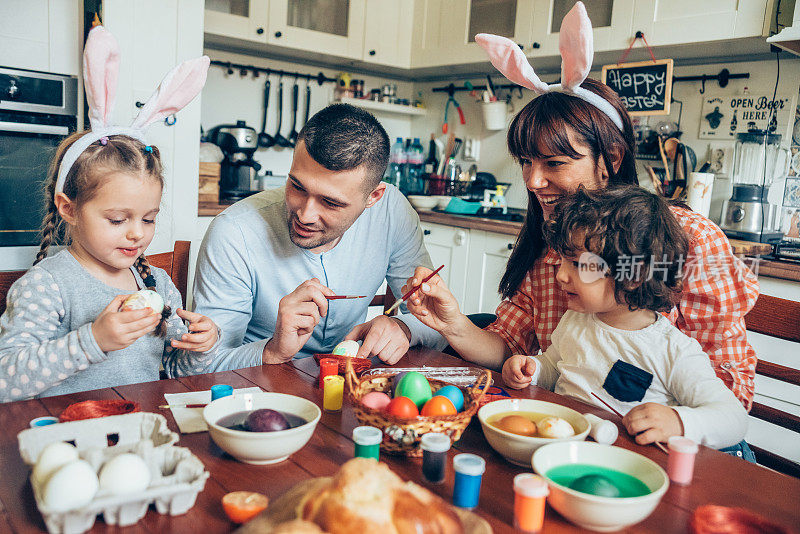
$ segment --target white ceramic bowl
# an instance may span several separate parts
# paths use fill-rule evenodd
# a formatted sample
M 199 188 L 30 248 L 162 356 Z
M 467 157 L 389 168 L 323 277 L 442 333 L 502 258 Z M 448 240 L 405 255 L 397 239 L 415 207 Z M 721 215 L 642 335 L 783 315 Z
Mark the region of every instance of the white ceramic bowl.
M 533 469 L 547 481 L 550 488 L 548 503 L 564 517 L 578 526 L 595 531 L 606 532 L 616 531 L 644 520 L 653 512 L 670 485 L 668 476 L 660 466 L 648 458 L 629 450 L 618 447 L 590 442 L 562 442 L 543 446 L 534 453 L 532 459 Z M 652 492 L 644 496 L 616 498 L 598 496 L 576 491 L 552 481 L 546 474 L 553 468 L 569 464 L 588 464 L 616 470 L 635 477 L 645 484 Z
M 436 208 L 440 210 L 445 210 L 453 197 L 448 195 L 435 195 L 433 196 L 437 201 Z
M 210 436 L 217 445 L 239 461 L 259 465 L 275 463 L 285 460 L 293 453 L 302 448 L 310 439 L 321 416 L 321 411 L 316 404 L 303 398 L 286 394 L 267 392 L 254 393 L 252 410 L 267 408 L 296 415 L 308 421 L 305 425 L 285 430 L 270 432 L 252 432 L 229 429 L 216 424 L 220 418 L 241 411 L 245 411 L 245 395 L 228 396 L 213 401 L 204 408 L 203 417 L 209 429 Z
M 576 411 L 560 405 L 544 401 L 529 399 L 507 399 L 489 402 L 481 408 L 477 414 L 485 436 L 490 445 L 507 460 L 512 463 L 526 467 L 530 465 L 531 456 L 535 450 L 544 445 L 556 442 L 584 440 L 589 433 L 590 425 L 584 416 Z M 559 417 L 568 421 L 576 431 L 576 435 L 566 438 L 553 438 L 529 437 L 507 432 L 487 423 L 487 420 L 498 414 L 511 411 L 534 412 Z
M 409 195 L 407 198 L 414 208 L 420 210 L 431 210 L 437 206 L 438 201 L 436 197 L 423 195 Z

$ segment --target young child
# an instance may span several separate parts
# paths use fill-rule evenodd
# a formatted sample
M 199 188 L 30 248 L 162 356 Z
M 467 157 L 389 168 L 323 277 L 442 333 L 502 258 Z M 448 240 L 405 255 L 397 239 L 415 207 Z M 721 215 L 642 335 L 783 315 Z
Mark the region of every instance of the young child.
M 180 109 L 201 90 L 208 65 L 207 57 L 187 62 L 170 73 L 129 129 L 107 125 L 115 88 L 105 84 L 116 84 L 116 41 L 100 26 L 91 31 L 86 44 L 84 65 L 92 131 L 74 134 L 62 142 L 51 166 L 47 190 L 48 210 L 44 220 L 41 247 L 33 267 L 9 288 L 6 311 L 0 318 L 0 402 L 40 396 L 49 396 L 159 379 L 160 364 L 171 377 L 201 372 L 213 356 L 220 333 L 209 318 L 180 309 L 182 298 L 164 270 L 149 266 L 144 254 L 153 237 L 163 186 L 162 168 L 158 149 L 146 143 L 142 129 L 148 124 Z M 166 304 L 164 314 L 155 314 L 152 309 L 119 311 L 127 296 L 145 287 L 158 292 Z M 50 245 L 58 238 L 63 225 L 70 246 L 47 258 Z M 156 334 L 160 322 L 166 338 Z M 188 331 L 181 319 L 189 321 Z
M 747 427 L 747 415 L 741 403 L 716 375 L 698 342 L 679 331 L 661 312 L 669 311 L 679 295 L 688 247 L 687 237 L 672 215 L 665 200 L 636 186 L 621 186 L 590 193 L 583 189 L 559 201 L 552 218 L 545 223 L 544 233 L 547 244 L 562 256 L 556 279 L 568 297 L 568 308 L 552 335 L 552 345 L 539 356 L 514 355 L 504 362 L 502 373 L 505 384 L 518 389 L 531 383 L 603 408 L 592 392 L 623 414 L 625 427 L 641 445 L 663 440 L 681 434 L 707 446 L 720 449 L 736 445 L 740 451 L 748 445 L 742 441 Z

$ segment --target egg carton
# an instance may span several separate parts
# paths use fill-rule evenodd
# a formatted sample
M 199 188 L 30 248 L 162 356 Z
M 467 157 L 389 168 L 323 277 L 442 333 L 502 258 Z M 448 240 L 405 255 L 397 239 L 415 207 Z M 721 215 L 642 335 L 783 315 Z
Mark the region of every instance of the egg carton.
M 105 522 L 110 525 L 128 526 L 136 523 L 145 515 L 150 504 L 154 504 L 159 514 L 180 515 L 192 508 L 209 475 L 201 461 L 188 448 L 173 446 L 179 436 L 167 428 L 166 419 L 159 414 L 147 413 L 129 414 L 72 422 L 25 430 L 18 435 L 21 456 L 27 465 L 33 466 L 41 450 L 49 444 L 58 441 L 72 442 L 78 449 L 79 457 L 87 462 L 97 473 L 105 463 L 119 454 L 130 453 L 139 455 L 148 467 L 150 474 L 150 484 L 144 491 L 126 495 L 115 495 L 101 487 L 91 502 L 80 508 L 64 512 L 56 512 L 49 509 L 43 501 L 42 489 L 31 480 L 35 501 L 50 534 L 82 533 L 91 529 L 98 515 L 102 514 Z

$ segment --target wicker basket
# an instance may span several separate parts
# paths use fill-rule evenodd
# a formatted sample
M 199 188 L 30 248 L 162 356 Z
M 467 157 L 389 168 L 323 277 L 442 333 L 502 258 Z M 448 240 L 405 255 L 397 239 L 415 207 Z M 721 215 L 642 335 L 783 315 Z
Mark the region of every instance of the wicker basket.
M 321 359 L 328 358 L 334 359 L 338 361 L 338 373 L 341 375 L 345 375 L 348 361 L 352 361 L 356 374 L 359 375 L 370 369 L 372 364 L 370 359 L 367 358 L 351 357 L 343 355 L 325 354 L 314 354 L 314 358 L 317 364 L 320 364 Z
M 422 455 L 419 445 L 422 435 L 429 432 L 443 432 L 451 438 L 451 443 L 457 441 L 477 411 L 487 388 L 491 383 L 491 372 L 487 370 L 477 383 L 465 391 L 465 408 L 455 415 L 406 418 L 400 418 L 363 406 L 360 399 L 369 392 L 376 391 L 390 393 L 392 374 L 376 374 L 359 378 L 350 364 L 345 375 L 347 386 L 347 394 L 352 404 L 355 415 L 360 424 L 380 428 L 384 434 L 381 450 L 386 453 L 418 457 Z M 436 379 L 428 379 L 433 391 L 450 384 Z

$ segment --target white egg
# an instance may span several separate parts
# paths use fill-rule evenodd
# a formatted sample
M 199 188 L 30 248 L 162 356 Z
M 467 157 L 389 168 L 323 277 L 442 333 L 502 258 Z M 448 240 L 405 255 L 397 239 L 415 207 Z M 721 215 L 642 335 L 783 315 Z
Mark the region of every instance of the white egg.
M 65 442 L 55 442 L 46 446 L 40 453 L 32 472 L 32 483 L 36 486 L 40 488 L 54 472 L 64 465 L 79 459 L 78 450 L 72 445 Z
M 100 488 L 115 495 L 136 493 L 145 490 L 150 482 L 150 474 L 148 466 L 140 456 L 130 453 L 123 453 L 107 461 L 100 470 L 99 479 Z
M 331 354 L 353 357 L 357 356 L 358 351 L 360 346 L 357 341 L 351 340 L 345 340 L 336 345 Z
M 164 302 L 162 297 L 156 292 L 148 289 L 144 289 L 132 294 L 126 298 L 121 307 L 121 311 L 126 311 L 143 309 L 148 307 L 152 309 L 154 313 L 161 314 L 164 308 Z
M 540 436 L 548 438 L 565 438 L 575 435 L 575 431 L 570 423 L 563 419 L 558 417 L 551 416 L 541 419 L 537 424 L 537 429 Z
M 99 485 L 97 476 L 93 468 L 85 460 L 76 460 L 63 466 L 54 472 L 46 482 L 42 494 L 42 498 L 46 507 L 53 512 L 63 512 L 83 507 L 91 501 L 97 492 Z

